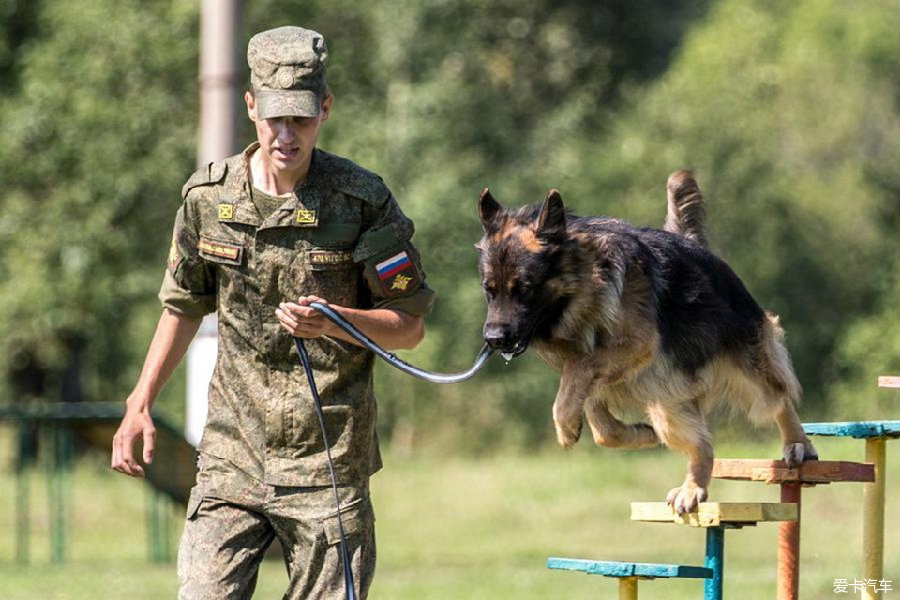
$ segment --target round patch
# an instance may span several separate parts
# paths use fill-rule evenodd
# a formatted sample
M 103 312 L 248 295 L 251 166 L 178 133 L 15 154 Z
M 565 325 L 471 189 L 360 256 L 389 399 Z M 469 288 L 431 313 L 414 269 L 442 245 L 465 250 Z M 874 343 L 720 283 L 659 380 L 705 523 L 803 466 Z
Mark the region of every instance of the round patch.
M 291 88 L 294 84 L 294 78 L 293 74 L 289 68 L 281 68 L 278 73 L 276 79 L 277 84 L 283 89 L 287 89 Z

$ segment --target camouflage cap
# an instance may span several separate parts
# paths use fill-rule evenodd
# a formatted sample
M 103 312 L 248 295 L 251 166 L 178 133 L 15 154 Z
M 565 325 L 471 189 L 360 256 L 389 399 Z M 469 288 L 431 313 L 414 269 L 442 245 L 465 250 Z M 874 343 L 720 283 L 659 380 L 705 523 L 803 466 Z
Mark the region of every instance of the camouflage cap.
M 315 31 L 293 26 L 287 26 L 258 33 L 249 40 L 247 56 L 256 103 L 258 118 L 265 119 L 284 116 L 314 117 L 321 112 L 321 102 L 325 92 L 325 64 L 328 55 L 324 37 Z

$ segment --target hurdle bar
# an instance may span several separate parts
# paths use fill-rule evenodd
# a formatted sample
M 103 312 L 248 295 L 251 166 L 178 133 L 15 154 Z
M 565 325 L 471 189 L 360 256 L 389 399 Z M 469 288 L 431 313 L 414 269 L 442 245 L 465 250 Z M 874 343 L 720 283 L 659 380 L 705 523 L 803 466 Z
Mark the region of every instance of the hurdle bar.
M 860 421 L 856 422 L 811 423 L 803 424 L 804 431 L 809 435 L 817 435 L 833 437 L 850 437 L 865 440 L 865 460 L 874 466 L 874 479 L 864 484 L 863 495 L 863 578 L 870 580 L 883 580 L 885 489 L 886 463 L 886 444 L 888 440 L 900 438 L 900 421 Z M 900 387 L 900 377 L 879 377 L 879 387 Z M 861 593 L 864 600 L 876 600 L 876 592 L 867 588 Z
M 670 523 L 680 524 L 706 529 L 705 567 L 711 569 L 712 577 L 706 579 L 704 589 L 704 600 L 722 600 L 724 569 L 724 529 L 739 529 L 745 526 L 754 526 L 761 522 L 772 522 L 795 521 L 799 518 L 798 504 L 790 503 L 701 503 L 692 512 L 678 515 L 668 503 L 633 502 L 631 506 L 631 519 L 635 521 Z
M 875 480 L 874 465 L 842 461 L 808 461 L 795 468 L 789 468 L 783 460 L 748 459 L 718 459 L 714 462 L 712 477 L 719 479 L 754 481 L 780 485 L 782 503 L 794 503 L 797 507 L 797 520 L 783 522 L 779 524 L 777 571 L 777 600 L 797 600 L 799 596 L 799 568 L 801 513 L 801 488 L 836 482 L 870 482 Z
M 708 579 L 714 574 L 711 568 L 686 565 L 604 561 L 551 557 L 547 561 L 547 568 L 583 572 L 590 575 L 600 575 L 618 579 L 619 591 L 619 600 L 638 600 L 638 581 L 642 579 L 671 578 L 697 578 Z

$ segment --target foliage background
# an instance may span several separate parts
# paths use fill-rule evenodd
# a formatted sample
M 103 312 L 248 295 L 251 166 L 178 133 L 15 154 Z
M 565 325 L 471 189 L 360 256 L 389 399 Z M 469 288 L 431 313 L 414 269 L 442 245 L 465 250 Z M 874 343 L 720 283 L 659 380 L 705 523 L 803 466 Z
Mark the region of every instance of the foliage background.
M 693 167 L 707 199 L 713 248 L 731 263 L 763 305 L 781 316 L 807 398 L 803 416 L 850 418 L 896 417 L 896 397 L 874 390 L 875 375 L 900 371 L 900 235 L 900 35 L 900 4 L 895 0 L 799 0 L 795 2 L 712 0 L 672 3 L 661 0 L 432 0 L 245 2 L 241 50 L 252 32 L 295 22 L 324 32 L 331 52 L 329 79 L 338 99 L 320 145 L 382 174 L 413 220 L 432 286 L 440 293 L 424 344 L 404 358 L 432 369 L 451 370 L 465 366 L 479 346 L 483 308 L 472 245 L 480 235 L 474 202 L 485 185 L 505 204 L 535 203 L 555 186 L 577 214 L 608 214 L 651 226 L 663 222 L 666 179 L 671 170 Z M 159 310 L 156 297 L 181 184 L 195 168 L 199 3 L 189 0 L 0 0 L 0 385 L 6 398 L 121 400 L 133 385 Z M 557 377 L 536 359 L 525 357 L 507 365 L 497 360 L 473 382 L 437 388 L 382 369 L 379 376 L 381 434 L 401 450 L 531 448 L 552 440 L 549 412 Z M 180 418 L 183 387 L 178 380 L 168 387 L 158 409 Z M 251 139 L 245 122 L 240 143 Z

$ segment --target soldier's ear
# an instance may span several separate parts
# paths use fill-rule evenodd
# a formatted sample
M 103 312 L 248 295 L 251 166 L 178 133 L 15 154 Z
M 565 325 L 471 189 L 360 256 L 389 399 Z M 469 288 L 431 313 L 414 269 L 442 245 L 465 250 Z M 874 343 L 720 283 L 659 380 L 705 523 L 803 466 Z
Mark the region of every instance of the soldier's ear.
M 538 217 L 537 226 L 537 232 L 542 235 L 547 236 L 564 233 L 566 228 L 566 211 L 560 193 L 555 189 L 551 189 L 542 206 Z
M 486 232 L 490 225 L 501 211 L 503 207 L 494 199 L 487 187 L 482 190 L 480 197 L 478 207 L 479 217 Z
M 246 104 L 247 108 L 247 112 L 248 116 L 251 121 L 256 122 L 257 118 L 255 99 L 254 94 L 250 91 L 246 91 L 244 95 L 244 100 Z

